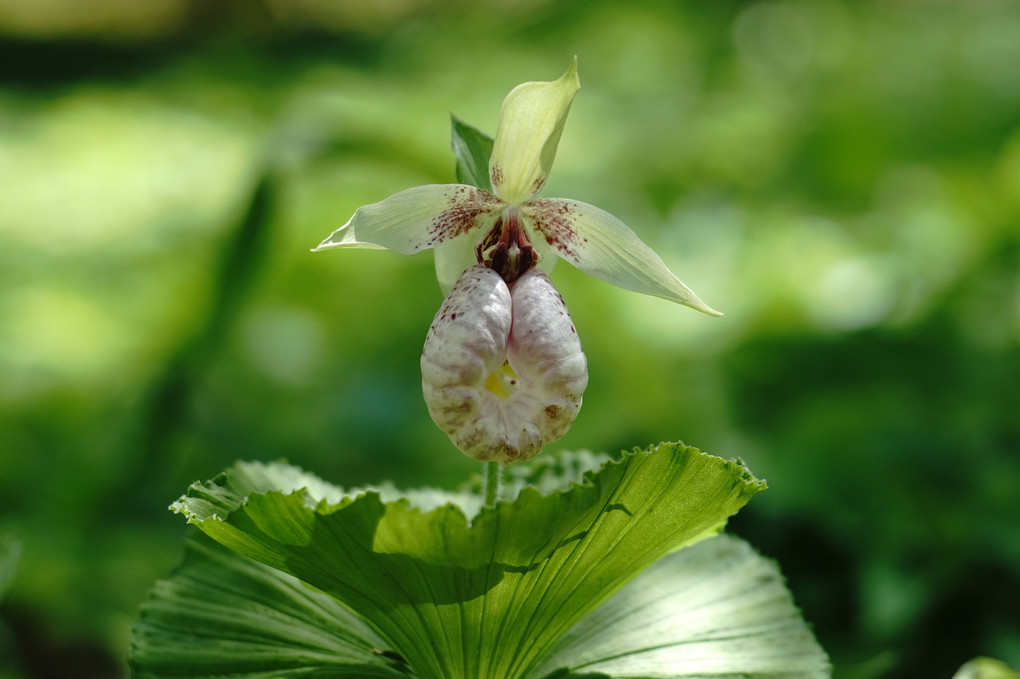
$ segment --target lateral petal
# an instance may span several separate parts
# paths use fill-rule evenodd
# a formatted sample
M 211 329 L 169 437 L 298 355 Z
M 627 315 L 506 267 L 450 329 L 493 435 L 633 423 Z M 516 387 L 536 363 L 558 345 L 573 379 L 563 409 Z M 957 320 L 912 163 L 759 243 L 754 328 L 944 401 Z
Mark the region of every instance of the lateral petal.
M 723 315 L 710 307 L 672 273 L 658 255 L 638 238 L 634 232 L 616 217 L 594 206 L 582 202 L 563 199 L 541 199 L 528 202 L 520 207 L 527 226 L 539 235 L 562 257 L 584 272 L 624 289 L 659 297 L 680 303 L 710 315 L 718 316 Z
M 499 199 L 484 190 L 461 184 L 434 184 L 416 187 L 399 192 L 382 201 L 359 208 L 347 223 L 318 245 L 313 251 L 346 247 L 393 250 L 402 254 L 410 254 L 442 244 L 474 231 L 480 225 L 492 223 L 503 205 Z
M 435 268 L 440 287 L 444 294 L 448 294 L 461 276 L 467 269 L 477 264 L 477 259 L 475 250 L 478 243 L 476 238 L 457 237 L 435 246 L 434 253 Z M 485 229 L 477 232 L 484 235 L 491 228 L 490 224 L 494 221 L 495 215 L 492 222 L 486 221 Z

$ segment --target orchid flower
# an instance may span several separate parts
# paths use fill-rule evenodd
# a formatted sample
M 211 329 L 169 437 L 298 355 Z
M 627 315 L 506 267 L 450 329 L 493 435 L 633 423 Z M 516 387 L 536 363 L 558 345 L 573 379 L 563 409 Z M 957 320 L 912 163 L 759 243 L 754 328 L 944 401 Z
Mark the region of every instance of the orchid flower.
M 514 88 L 504 100 L 488 166 L 489 187 L 437 183 L 404 190 L 380 202 L 359 208 L 350 220 L 314 249 L 351 248 L 389 249 L 406 255 L 434 248 L 438 280 L 447 296 L 430 329 L 422 359 L 424 395 L 432 418 L 462 452 L 478 459 L 510 463 L 528 459 L 566 432 L 578 412 L 587 378 L 585 359 L 566 308 L 546 275 L 557 258 L 564 258 L 580 270 L 622 288 L 675 301 L 711 315 L 718 315 L 668 269 L 662 259 L 617 218 L 594 206 L 574 200 L 537 197 L 548 177 L 571 103 L 580 86 L 575 59 L 565 73 L 556 81 L 524 83 Z

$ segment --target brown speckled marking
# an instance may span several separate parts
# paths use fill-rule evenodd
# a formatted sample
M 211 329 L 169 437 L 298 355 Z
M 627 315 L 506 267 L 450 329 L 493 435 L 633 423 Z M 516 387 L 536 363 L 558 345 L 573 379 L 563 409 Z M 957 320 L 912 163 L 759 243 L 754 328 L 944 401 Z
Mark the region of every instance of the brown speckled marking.
M 532 196 L 537 195 L 545 185 L 547 177 L 543 176 L 539 176 L 533 183 L 532 188 Z
M 492 186 L 494 189 L 502 185 L 504 179 L 502 169 L 498 164 L 494 164 L 490 169 L 490 179 Z
M 427 232 L 424 247 L 432 247 L 445 241 L 467 233 L 478 225 L 481 217 L 494 212 L 501 208 L 501 201 L 486 191 L 469 186 L 457 185 L 449 196 L 449 207 L 434 219 Z
M 580 245 L 587 242 L 587 238 L 583 237 L 576 231 L 572 217 L 574 212 L 573 206 L 566 201 L 555 199 L 541 199 L 527 202 L 524 208 L 531 218 L 534 227 L 545 239 L 548 244 L 556 249 L 562 256 L 567 257 L 576 262 L 579 258 L 575 249 Z

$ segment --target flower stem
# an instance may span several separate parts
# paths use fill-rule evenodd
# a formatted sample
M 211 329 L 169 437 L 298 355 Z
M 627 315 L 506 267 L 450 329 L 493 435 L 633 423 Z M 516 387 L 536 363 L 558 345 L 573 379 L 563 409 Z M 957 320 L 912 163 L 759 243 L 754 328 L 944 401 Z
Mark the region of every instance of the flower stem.
M 484 482 L 485 502 L 485 507 L 494 507 L 499 496 L 501 476 L 501 467 L 497 462 L 492 461 L 483 463 L 485 484 Z

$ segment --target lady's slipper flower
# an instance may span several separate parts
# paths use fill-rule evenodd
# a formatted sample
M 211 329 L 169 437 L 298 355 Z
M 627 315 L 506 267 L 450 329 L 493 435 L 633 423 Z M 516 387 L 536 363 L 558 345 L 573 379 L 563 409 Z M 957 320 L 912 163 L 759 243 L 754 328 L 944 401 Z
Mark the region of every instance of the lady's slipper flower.
M 599 208 L 573 200 L 537 197 L 548 177 L 569 108 L 579 86 L 575 59 L 563 76 L 556 81 L 524 83 L 513 89 L 503 102 L 488 169 L 491 187 L 481 188 L 463 184 L 426 185 L 402 191 L 381 202 L 359 208 L 350 220 L 314 250 L 351 247 L 390 249 L 407 255 L 434 247 L 439 284 L 449 293 L 429 332 L 422 361 L 424 392 L 432 417 L 462 451 L 473 457 L 507 463 L 529 458 L 564 433 L 576 415 L 587 378 L 584 357 L 563 303 L 545 274 L 559 256 L 589 274 L 623 288 L 671 300 L 718 316 L 669 270 L 660 258 L 619 220 Z

